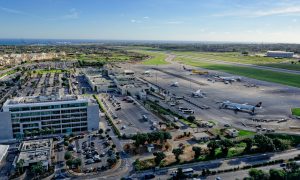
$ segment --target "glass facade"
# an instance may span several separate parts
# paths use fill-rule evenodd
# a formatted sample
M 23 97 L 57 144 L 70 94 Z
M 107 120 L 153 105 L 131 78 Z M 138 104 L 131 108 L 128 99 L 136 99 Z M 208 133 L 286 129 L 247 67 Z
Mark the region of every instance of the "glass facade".
M 55 134 L 59 134 L 69 132 L 78 132 L 87 131 L 88 127 L 87 118 L 87 111 L 88 103 L 71 103 L 65 104 L 45 105 L 33 105 L 30 107 L 17 107 L 9 108 L 11 114 L 13 133 L 14 138 L 21 136 L 19 135 L 28 136 L 33 135 Z

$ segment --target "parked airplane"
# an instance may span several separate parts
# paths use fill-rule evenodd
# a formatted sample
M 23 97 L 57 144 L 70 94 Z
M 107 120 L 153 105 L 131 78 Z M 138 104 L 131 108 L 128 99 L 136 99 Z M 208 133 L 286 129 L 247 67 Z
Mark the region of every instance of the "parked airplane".
M 224 101 L 226 102 L 221 102 L 221 104 L 219 108 L 222 109 L 222 108 L 226 109 L 230 109 L 235 111 L 239 111 L 248 112 L 252 114 L 252 116 L 255 112 L 256 108 L 260 108 L 262 104 L 262 102 L 260 102 L 256 105 L 255 106 L 246 104 L 247 103 L 243 104 L 235 103 L 228 101 Z
M 170 85 L 173 87 L 178 87 L 179 86 L 178 82 L 174 82 Z
M 230 77 L 224 77 L 220 76 L 219 79 L 225 83 L 233 83 L 231 82 L 241 81 L 241 78 L 239 77 L 232 77 L 234 76 Z
M 183 69 L 187 71 L 192 71 L 194 69 L 189 69 L 184 66 L 183 65 Z
M 201 98 L 204 98 L 205 97 L 205 93 L 203 93 L 201 89 L 197 90 L 196 92 L 192 92 L 192 97 L 194 97 L 199 98 L 197 97 Z
M 146 75 L 150 75 L 151 74 L 150 71 L 151 70 L 147 70 L 146 72 L 145 70 L 143 74 Z

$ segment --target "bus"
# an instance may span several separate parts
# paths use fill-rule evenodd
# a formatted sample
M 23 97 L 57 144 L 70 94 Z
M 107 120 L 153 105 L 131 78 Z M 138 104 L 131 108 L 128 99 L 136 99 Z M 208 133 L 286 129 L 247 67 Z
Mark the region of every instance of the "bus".
M 190 109 L 185 109 L 181 111 L 184 113 L 187 114 L 194 114 L 194 110 Z
M 184 169 L 181 171 L 185 174 L 189 174 L 194 172 L 193 168 L 186 168 L 188 169 Z

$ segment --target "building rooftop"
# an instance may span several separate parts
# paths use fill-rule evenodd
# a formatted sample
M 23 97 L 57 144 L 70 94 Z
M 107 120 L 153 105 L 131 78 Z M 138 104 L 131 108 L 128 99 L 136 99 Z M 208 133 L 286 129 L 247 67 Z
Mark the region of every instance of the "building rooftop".
M 10 105 L 21 104 L 38 103 L 52 102 L 63 101 L 72 101 L 79 100 L 79 99 L 83 100 L 85 99 L 79 96 L 74 96 L 70 95 L 72 96 L 37 96 L 19 97 L 15 97 L 14 99 L 10 99 L 5 102 L 4 105 L 5 106 Z M 87 102 L 87 99 L 86 100 Z
M 204 138 L 209 137 L 211 136 L 204 132 L 198 132 L 200 133 L 195 133 L 192 135 L 196 138 Z
M 294 53 L 294 52 L 280 51 L 266 51 L 269 53 Z
M 228 132 L 234 133 L 239 132 L 239 131 L 233 128 L 229 129 L 225 130 Z
M 26 166 L 30 165 L 32 163 L 49 161 L 51 157 L 51 154 L 53 142 L 52 139 L 40 139 L 38 140 L 24 141 L 22 144 L 22 146 L 18 158 L 17 162 L 19 162 L 22 158 L 24 161 Z
M 28 151 L 37 150 L 46 149 L 50 149 L 52 145 L 52 140 L 50 139 L 42 139 L 40 140 L 24 141 L 21 148 L 21 151 Z
M 18 161 L 22 159 L 29 164 L 32 163 L 42 161 L 47 161 L 49 158 L 50 152 L 47 150 L 38 150 L 40 151 L 25 152 L 21 152 L 19 155 Z

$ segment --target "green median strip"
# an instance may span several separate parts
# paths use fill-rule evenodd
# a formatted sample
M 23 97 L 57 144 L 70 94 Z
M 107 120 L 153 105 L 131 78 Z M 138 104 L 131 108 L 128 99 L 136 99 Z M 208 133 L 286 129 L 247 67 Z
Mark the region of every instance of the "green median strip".
M 0 75 L 0 79 L 1 78 L 5 76 L 8 76 L 17 72 L 17 70 L 9 70 L 11 71 L 7 71 L 7 72 Z
M 247 77 L 264 81 L 272 82 L 290 86 L 299 87 L 300 89 L 300 75 L 272 71 L 246 67 L 242 67 L 231 65 L 227 65 L 208 62 L 204 62 L 200 60 L 194 60 L 187 58 L 176 58 L 176 60 L 188 65 L 199 67 L 212 70 L 221 71 L 236 75 L 244 76 Z
M 107 111 L 100 99 L 95 95 L 93 95 L 96 100 L 98 104 L 100 109 L 104 112 L 106 117 L 108 121 L 112 126 L 114 133 L 119 137 L 121 137 L 121 134 L 119 130 L 115 125 L 113 122 L 112 118 L 109 115 Z

